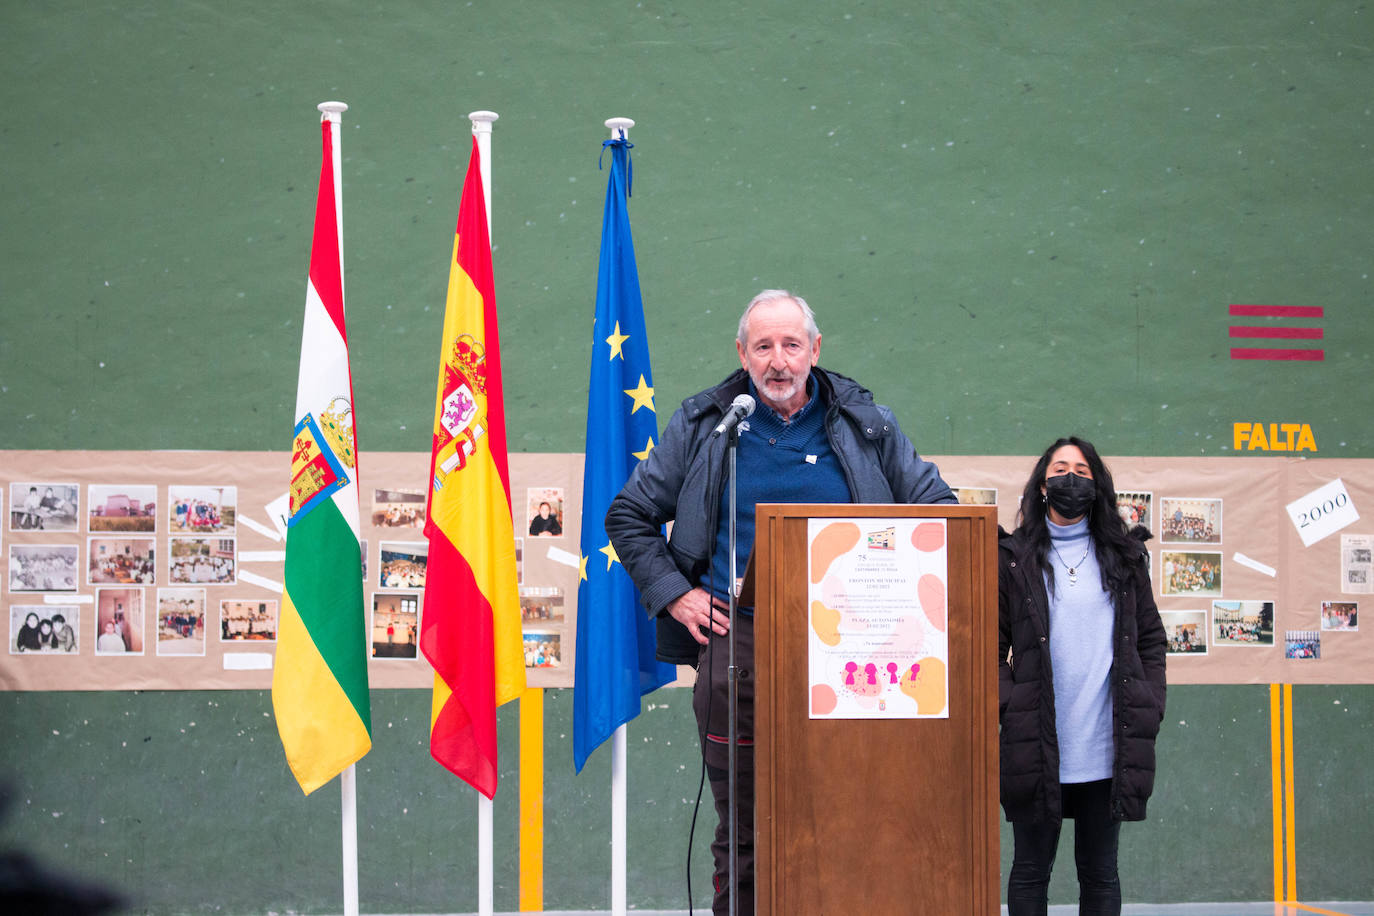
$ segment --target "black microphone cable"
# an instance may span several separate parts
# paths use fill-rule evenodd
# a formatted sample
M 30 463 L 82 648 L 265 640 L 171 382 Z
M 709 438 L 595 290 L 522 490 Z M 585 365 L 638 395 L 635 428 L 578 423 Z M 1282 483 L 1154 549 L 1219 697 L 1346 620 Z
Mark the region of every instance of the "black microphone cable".
M 688 916 L 694 916 L 691 872 L 692 852 L 696 827 L 707 774 L 707 767 L 704 742 L 708 739 L 708 730 L 704 725 L 701 730 L 701 764 L 698 789 L 689 830 L 686 861 L 686 879 L 688 903 Z M 710 676 L 713 669 L 713 652 L 715 643 L 713 631 L 708 624 L 706 633 L 707 639 L 705 664 L 707 681 L 707 697 L 704 718 L 708 726 L 711 720 L 711 710 L 714 691 L 711 689 Z M 706 589 L 710 603 L 710 617 L 713 621 L 716 610 L 713 589 L 714 583 L 713 568 L 708 573 Z M 702 673 L 699 664 L 696 678 L 701 679 Z M 716 889 L 712 880 L 713 897 Z

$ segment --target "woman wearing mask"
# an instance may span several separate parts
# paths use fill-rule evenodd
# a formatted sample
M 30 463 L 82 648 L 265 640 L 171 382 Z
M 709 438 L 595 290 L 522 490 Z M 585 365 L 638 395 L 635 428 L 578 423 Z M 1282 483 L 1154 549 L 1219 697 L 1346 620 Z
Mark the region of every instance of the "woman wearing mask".
M 1007 891 L 1008 916 L 1041 916 L 1047 911 L 1047 891 L 1063 818 L 1075 818 L 1075 852 L 1082 916 L 1115 916 L 1122 911 L 1117 856 L 1120 822 L 1143 819 L 1154 782 L 1155 740 L 1164 713 L 1166 636 L 1152 594 L 1143 526 L 1128 531 L 1118 512 L 1111 475 L 1090 442 L 1073 437 L 1056 440 L 1038 461 L 1024 489 L 1015 532 L 999 536 L 999 714 L 1001 725 L 1001 803 L 1013 827 L 1014 853 Z

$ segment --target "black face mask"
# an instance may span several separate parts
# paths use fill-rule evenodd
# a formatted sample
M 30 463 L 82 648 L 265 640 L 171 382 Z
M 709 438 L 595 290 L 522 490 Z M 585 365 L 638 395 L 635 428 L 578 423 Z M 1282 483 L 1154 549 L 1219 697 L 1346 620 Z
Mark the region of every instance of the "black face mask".
M 1092 479 L 1072 473 L 1050 477 L 1045 482 L 1046 492 L 1045 497 L 1048 504 L 1066 519 L 1078 519 L 1087 513 L 1095 501 L 1095 484 Z

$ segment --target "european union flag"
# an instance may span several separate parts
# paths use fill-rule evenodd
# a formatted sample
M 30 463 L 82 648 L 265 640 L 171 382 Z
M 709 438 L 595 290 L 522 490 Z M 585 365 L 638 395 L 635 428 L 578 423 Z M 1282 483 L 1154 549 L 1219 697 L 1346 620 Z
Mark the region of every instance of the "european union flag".
M 640 696 L 676 679 L 676 667 L 656 661 L 654 625 L 640 605 L 638 592 L 616 556 L 603 527 L 606 510 L 635 467 L 655 447 L 658 429 L 648 346 L 627 208 L 630 193 L 629 142 L 622 137 L 604 142 L 612 157 L 603 224 L 591 363 L 581 530 L 581 576 L 578 597 L 574 706 L 574 763 L 578 772 L 594 749 L 640 712 Z

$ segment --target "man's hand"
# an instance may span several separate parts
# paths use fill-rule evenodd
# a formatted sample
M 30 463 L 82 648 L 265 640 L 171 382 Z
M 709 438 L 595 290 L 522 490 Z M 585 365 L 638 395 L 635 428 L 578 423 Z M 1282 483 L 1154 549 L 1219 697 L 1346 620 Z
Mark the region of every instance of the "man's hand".
M 703 629 L 709 627 L 715 634 L 723 636 L 728 633 L 730 623 L 727 613 L 714 606 L 710 594 L 698 586 L 669 603 L 667 609 L 670 615 L 684 625 L 693 638 L 700 644 L 704 645 L 709 641 Z

